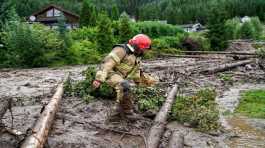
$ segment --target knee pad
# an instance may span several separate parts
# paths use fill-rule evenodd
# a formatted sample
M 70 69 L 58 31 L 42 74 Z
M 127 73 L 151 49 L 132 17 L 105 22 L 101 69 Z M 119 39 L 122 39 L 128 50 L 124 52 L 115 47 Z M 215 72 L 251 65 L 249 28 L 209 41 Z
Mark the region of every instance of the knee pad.
M 120 84 L 123 89 L 123 92 L 129 92 L 130 90 L 130 85 L 129 81 L 125 80 L 123 80 Z

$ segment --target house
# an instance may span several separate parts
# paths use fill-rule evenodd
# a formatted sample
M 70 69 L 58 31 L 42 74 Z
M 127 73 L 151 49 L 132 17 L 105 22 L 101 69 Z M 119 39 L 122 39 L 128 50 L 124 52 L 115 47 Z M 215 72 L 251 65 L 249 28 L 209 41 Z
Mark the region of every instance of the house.
M 185 30 L 183 31 L 190 32 L 199 32 L 205 30 L 205 28 L 202 24 L 198 23 L 194 24 L 189 24 L 181 25 L 179 26 Z
M 79 27 L 79 16 L 73 13 L 58 6 L 54 5 L 49 5 L 32 14 L 28 19 L 29 22 L 32 23 L 37 22 L 43 24 L 47 26 L 50 26 L 50 28 L 57 28 L 58 26 L 58 22 L 60 18 L 62 15 L 66 18 L 65 19 L 66 24 L 65 25 L 67 29 L 73 29 Z
M 241 23 L 243 23 L 251 21 L 251 18 L 249 16 L 245 16 L 241 18 L 240 19 Z

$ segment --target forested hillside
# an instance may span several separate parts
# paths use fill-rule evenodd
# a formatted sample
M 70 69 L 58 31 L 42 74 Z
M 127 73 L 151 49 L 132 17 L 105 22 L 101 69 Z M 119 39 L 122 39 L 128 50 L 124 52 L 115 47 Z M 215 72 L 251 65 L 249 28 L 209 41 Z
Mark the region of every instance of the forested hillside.
M 210 10 L 214 5 L 218 5 L 219 8 L 223 7 L 227 13 L 228 17 L 243 16 L 247 15 L 250 16 L 258 16 L 262 20 L 264 20 L 265 12 L 265 0 L 91 0 L 98 10 L 107 10 L 111 16 L 111 11 L 115 10 L 117 7 L 120 14 L 124 11 L 140 20 L 166 20 L 170 23 L 174 24 L 178 24 L 189 23 L 199 21 L 205 24 L 209 8 Z M 82 0 L 20 0 L 16 2 L 16 9 L 19 16 L 28 16 L 33 12 L 50 3 L 57 4 L 66 8 L 73 11 L 78 14 L 81 12 L 82 4 Z

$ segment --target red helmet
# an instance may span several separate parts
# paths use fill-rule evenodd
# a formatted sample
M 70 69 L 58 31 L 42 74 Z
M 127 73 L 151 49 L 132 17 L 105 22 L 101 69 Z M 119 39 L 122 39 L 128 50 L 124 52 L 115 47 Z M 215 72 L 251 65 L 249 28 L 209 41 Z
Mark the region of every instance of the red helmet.
M 141 34 L 139 34 L 133 37 L 133 38 L 129 40 L 129 44 L 133 46 L 133 48 L 134 46 L 136 50 L 141 50 L 139 51 L 144 52 L 146 50 L 151 49 L 151 40 L 147 35 Z

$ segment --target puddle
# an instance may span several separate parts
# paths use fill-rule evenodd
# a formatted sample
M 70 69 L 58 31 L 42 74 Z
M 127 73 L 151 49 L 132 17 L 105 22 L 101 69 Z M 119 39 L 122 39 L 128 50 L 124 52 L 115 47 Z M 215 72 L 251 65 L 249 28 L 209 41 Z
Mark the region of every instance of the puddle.
M 228 116 L 222 115 L 228 112 L 233 113 L 237 106 L 239 105 L 240 99 L 242 92 L 253 89 L 265 89 L 265 84 L 245 84 L 241 85 L 235 86 L 230 89 L 231 90 L 225 91 L 223 95 L 217 98 L 216 100 L 219 105 L 221 111 L 221 122 L 223 126 L 227 129 L 231 131 L 236 135 L 227 141 L 227 144 L 231 147 L 261 148 L 265 147 L 265 119 L 254 119 L 241 116 L 237 115 L 226 115 Z

